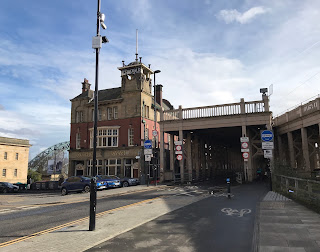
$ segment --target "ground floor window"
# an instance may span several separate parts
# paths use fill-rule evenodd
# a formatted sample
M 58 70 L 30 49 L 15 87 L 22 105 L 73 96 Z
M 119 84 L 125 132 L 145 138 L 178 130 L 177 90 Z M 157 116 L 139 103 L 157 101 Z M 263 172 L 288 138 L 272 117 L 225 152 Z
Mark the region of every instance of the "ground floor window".
M 103 160 L 97 160 L 96 169 L 96 175 L 103 175 Z M 92 175 L 93 160 L 88 160 L 87 163 L 87 174 L 88 176 L 92 176 L 93 174 Z
M 105 160 L 105 174 L 108 175 L 117 175 L 121 173 L 121 159 L 107 159 L 109 160 Z

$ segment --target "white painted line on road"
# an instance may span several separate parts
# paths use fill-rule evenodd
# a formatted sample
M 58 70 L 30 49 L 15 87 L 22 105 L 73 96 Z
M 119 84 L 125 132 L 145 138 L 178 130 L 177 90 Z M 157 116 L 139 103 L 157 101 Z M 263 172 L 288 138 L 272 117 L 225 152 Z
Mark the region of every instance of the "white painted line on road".
M 8 209 L 2 209 L 1 211 L 0 209 L 0 214 L 3 214 L 14 211 L 16 210 Z

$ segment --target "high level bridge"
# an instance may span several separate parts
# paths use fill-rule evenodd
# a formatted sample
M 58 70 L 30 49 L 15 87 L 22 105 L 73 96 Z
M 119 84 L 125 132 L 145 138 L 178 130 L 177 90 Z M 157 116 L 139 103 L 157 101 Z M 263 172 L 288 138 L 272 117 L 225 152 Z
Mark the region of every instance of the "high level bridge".
M 320 141 L 320 95 L 318 95 L 283 114 L 275 118 L 274 122 L 277 144 L 276 143 L 277 150 L 275 154 L 283 168 L 289 170 L 290 174 L 306 177 L 309 177 L 311 172 L 315 169 L 320 169 L 320 153 L 319 149 Z
M 160 147 L 160 181 L 179 179 L 183 182 L 211 178 L 233 174 L 237 172 L 242 174 L 246 180 L 251 181 L 255 178 L 257 167 L 265 168 L 265 161 L 261 146 L 260 129 L 271 129 L 272 113 L 269 109 L 269 103 L 268 96 L 264 94 L 262 100 L 246 102 L 242 98 L 239 103 L 235 103 L 193 108 L 181 108 L 175 110 L 161 111 L 160 122 L 160 136 L 162 140 L 165 133 L 170 134 L 170 152 L 164 149 L 163 140 Z M 240 137 L 249 137 L 249 156 L 248 161 L 244 162 L 241 151 Z M 183 157 L 181 161 L 176 160 L 174 141 L 178 139 L 183 142 L 182 149 Z

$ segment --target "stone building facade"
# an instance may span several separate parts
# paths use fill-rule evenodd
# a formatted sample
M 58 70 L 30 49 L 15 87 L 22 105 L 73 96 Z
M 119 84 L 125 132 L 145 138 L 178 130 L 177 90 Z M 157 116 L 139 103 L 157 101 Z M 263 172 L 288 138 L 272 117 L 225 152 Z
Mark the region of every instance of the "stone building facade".
M 18 182 L 23 183 L 27 183 L 28 164 L 29 152 L 29 146 L 30 148 L 29 140 L 20 139 L 12 138 L 0 137 L 0 181 L 5 182 L 16 183 Z
M 152 79 L 151 77 L 154 72 L 140 61 L 136 61 L 118 68 L 121 72 L 121 87 L 102 90 L 98 91 L 98 112 L 97 135 L 97 174 L 106 175 L 113 175 L 140 178 L 144 176 L 149 172 L 144 161 L 143 144 L 145 139 L 152 139 L 152 132 L 154 129 L 154 113 L 152 89 Z M 69 165 L 69 176 L 78 175 L 92 175 L 93 139 L 94 91 L 90 89 L 91 84 L 85 78 L 82 87 L 82 93 L 71 100 L 71 125 L 70 142 Z M 157 121 L 160 119 L 160 110 L 173 108 L 167 100 L 162 99 L 162 85 L 156 85 L 157 94 L 156 97 Z M 168 139 L 166 134 L 164 137 L 164 143 L 168 148 Z M 156 123 L 156 129 L 159 134 L 160 129 L 158 123 Z

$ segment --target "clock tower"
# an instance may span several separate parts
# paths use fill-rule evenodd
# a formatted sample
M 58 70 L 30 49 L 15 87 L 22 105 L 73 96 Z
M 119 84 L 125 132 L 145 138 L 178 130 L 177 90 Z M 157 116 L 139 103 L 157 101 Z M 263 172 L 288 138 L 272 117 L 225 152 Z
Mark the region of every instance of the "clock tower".
M 122 67 L 117 67 L 121 72 L 121 95 L 124 100 L 123 104 L 124 110 L 123 109 L 124 117 L 128 118 L 137 117 L 141 117 L 144 112 L 145 106 L 149 106 L 150 110 L 151 110 L 153 96 L 152 93 L 152 80 L 151 75 L 154 73 L 151 69 L 141 62 L 141 56 L 139 61 L 136 53 L 136 59 L 132 62 L 127 65 L 122 60 Z

